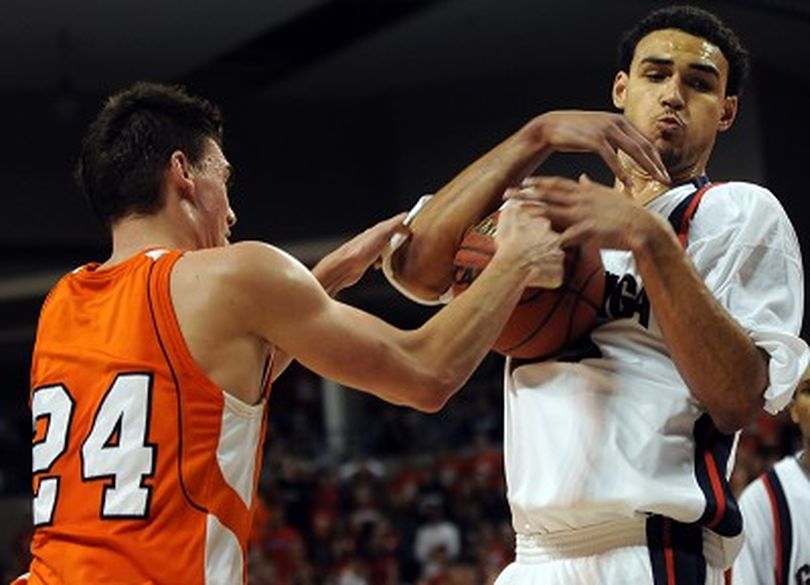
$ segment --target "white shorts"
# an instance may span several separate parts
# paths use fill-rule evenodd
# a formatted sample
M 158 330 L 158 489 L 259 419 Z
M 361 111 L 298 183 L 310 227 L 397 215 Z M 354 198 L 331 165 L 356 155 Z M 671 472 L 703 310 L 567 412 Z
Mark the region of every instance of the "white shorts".
M 562 533 L 539 535 L 517 535 L 516 560 L 504 569 L 496 581 L 496 585 L 724 585 L 724 573 L 712 538 L 706 539 L 702 528 L 670 521 L 659 516 L 650 518 L 645 521 L 631 520 L 608 523 Z M 707 556 L 714 562 L 707 562 Z
M 653 585 L 657 583 L 653 573 L 649 550 L 644 545 L 611 550 L 602 554 L 578 558 L 550 560 L 539 563 L 513 562 L 503 570 L 494 585 Z M 675 575 L 674 585 L 723 585 L 723 571 L 707 565 L 706 570 L 706 578 L 704 583 L 694 583 L 694 579 L 680 579 Z

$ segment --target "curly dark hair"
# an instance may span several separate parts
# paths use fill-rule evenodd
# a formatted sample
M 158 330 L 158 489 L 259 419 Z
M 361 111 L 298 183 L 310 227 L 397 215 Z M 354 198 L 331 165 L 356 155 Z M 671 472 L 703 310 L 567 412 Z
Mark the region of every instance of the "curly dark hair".
M 705 39 L 719 48 L 729 63 L 729 75 L 725 94 L 732 96 L 741 94 L 749 69 L 748 53 L 734 32 L 729 28 L 714 14 L 700 8 L 685 5 L 663 8 L 651 12 L 631 29 L 624 34 L 619 46 L 618 63 L 620 70 L 628 72 L 638 43 L 643 37 L 652 32 L 665 29 L 676 29 Z
M 203 154 L 206 139 L 210 138 L 222 145 L 222 117 L 218 108 L 204 99 L 190 95 L 183 87 L 146 82 L 139 82 L 109 98 L 86 132 L 75 172 L 75 178 L 98 218 L 108 228 L 119 219 L 131 214 L 148 214 L 156 212 L 162 206 L 161 185 L 172 151 L 181 150 L 194 165 L 199 163 Z

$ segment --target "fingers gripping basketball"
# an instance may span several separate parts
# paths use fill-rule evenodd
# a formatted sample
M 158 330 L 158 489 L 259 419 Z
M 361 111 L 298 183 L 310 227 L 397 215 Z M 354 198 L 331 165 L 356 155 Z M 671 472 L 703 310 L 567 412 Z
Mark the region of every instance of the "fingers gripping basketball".
M 492 349 L 505 355 L 522 358 L 539 358 L 551 355 L 568 346 L 590 330 L 595 324 L 602 301 L 605 285 L 605 276 L 598 250 L 577 246 L 566 251 L 564 281 L 558 289 L 527 288 Z M 453 288 L 454 294 L 459 295 L 473 282 L 488 263 L 495 251 L 494 235 L 497 229 L 498 211 L 467 231 L 456 254 L 454 262 Z

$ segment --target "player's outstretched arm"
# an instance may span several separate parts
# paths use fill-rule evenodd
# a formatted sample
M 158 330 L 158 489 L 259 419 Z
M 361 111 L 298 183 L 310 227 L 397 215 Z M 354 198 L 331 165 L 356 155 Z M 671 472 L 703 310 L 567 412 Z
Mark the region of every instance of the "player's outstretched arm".
M 518 206 L 503 214 L 498 234 L 496 254 L 482 274 L 464 295 L 440 311 L 418 329 L 409 331 L 400 330 L 369 314 L 332 299 L 301 264 L 280 250 L 259 243 L 243 243 L 231 247 L 226 287 L 230 298 L 224 300 L 247 333 L 258 335 L 317 373 L 351 387 L 367 391 L 387 401 L 427 411 L 437 411 L 464 383 L 492 346 L 528 282 L 557 286 L 561 281 L 563 255 L 557 245 L 557 236 L 533 206 Z
M 621 150 L 638 163 L 639 167 L 661 183 L 670 181 L 666 169 L 653 145 L 629 122 L 620 114 L 603 112 L 557 111 L 538 116 L 464 170 L 433 197 L 417 215 L 411 224 L 412 236 L 392 257 L 392 267 L 399 281 L 419 298 L 437 299 L 451 284 L 453 258 L 466 229 L 497 208 L 505 189 L 518 184 L 553 152 L 593 152 L 599 155 L 619 179 L 629 181 L 628 172 L 621 163 L 616 151 Z
M 406 213 L 401 213 L 376 224 L 355 236 L 328 254 L 313 267 L 312 273 L 330 297 L 335 297 L 340 291 L 352 286 L 364 275 L 368 268 L 378 261 L 383 250 L 387 245 L 393 234 L 407 229 L 403 224 Z M 274 357 L 272 377 L 273 381 L 284 371 L 291 361 L 290 357 L 278 349 Z

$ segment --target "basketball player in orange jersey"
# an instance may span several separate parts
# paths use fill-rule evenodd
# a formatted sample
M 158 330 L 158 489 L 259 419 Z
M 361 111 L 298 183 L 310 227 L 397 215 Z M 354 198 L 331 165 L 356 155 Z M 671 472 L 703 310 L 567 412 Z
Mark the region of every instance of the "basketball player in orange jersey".
M 582 179 L 547 178 L 517 179 L 506 197 L 540 202 L 566 247 L 585 242 L 600 248 L 608 282 L 600 320 L 585 345 L 567 350 L 565 358 L 534 362 L 507 360 L 505 382 L 505 458 L 508 495 L 516 535 L 516 561 L 499 576 L 498 585 L 720 584 L 742 541 L 742 519 L 727 481 L 736 445 L 735 434 L 763 408 L 773 413 L 787 405 L 808 361 L 808 346 L 796 336 L 801 326 L 804 290 L 801 257 L 793 228 L 776 198 L 764 188 L 741 181 L 711 186 L 705 171 L 718 134 L 732 127 L 746 70 L 746 54 L 734 33 L 708 11 L 682 6 L 652 12 L 626 34 L 612 90 L 613 103 L 623 114 L 568 111 L 546 113 L 528 123 L 542 145 L 533 161 L 538 164 L 553 151 L 592 151 L 602 155 L 618 178 L 613 187 Z M 462 188 L 479 177 L 482 169 L 473 167 L 411 214 L 411 237 L 386 261 L 387 271 L 410 294 L 430 302 L 440 298 L 451 285 L 453 258 L 465 229 L 499 206 L 503 198 Z M 632 125 L 651 141 L 666 166 L 671 183 L 639 166 L 616 139 L 617 131 Z
M 138 84 L 108 100 L 86 134 L 76 176 L 97 214 L 112 230 L 112 254 L 106 262 L 83 265 L 64 277 L 49 294 L 41 312 L 32 364 L 34 534 L 30 572 L 20 580 L 33 584 L 100 583 L 232 584 L 246 581 L 245 551 L 261 457 L 269 382 L 293 358 L 322 375 L 394 403 L 434 412 L 462 385 L 487 352 L 528 282 L 556 287 L 561 281 L 563 256 L 554 233 L 535 205 L 521 205 L 505 214 L 492 263 L 466 295 L 415 330 L 404 331 L 329 297 L 359 278 L 402 222 L 400 216 L 380 223 L 328 256 L 311 271 L 277 248 L 257 242 L 228 243 L 235 216 L 227 198 L 231 167 L 223 152 L 220 115 L 215 106 L 175 88 L 152 84 Z M 505 171 L 518 155 L 504 150 L 503 163 L 493 164 L 491 176 L 468 186 L 469 190 L 503 191 L 512 177 Z

